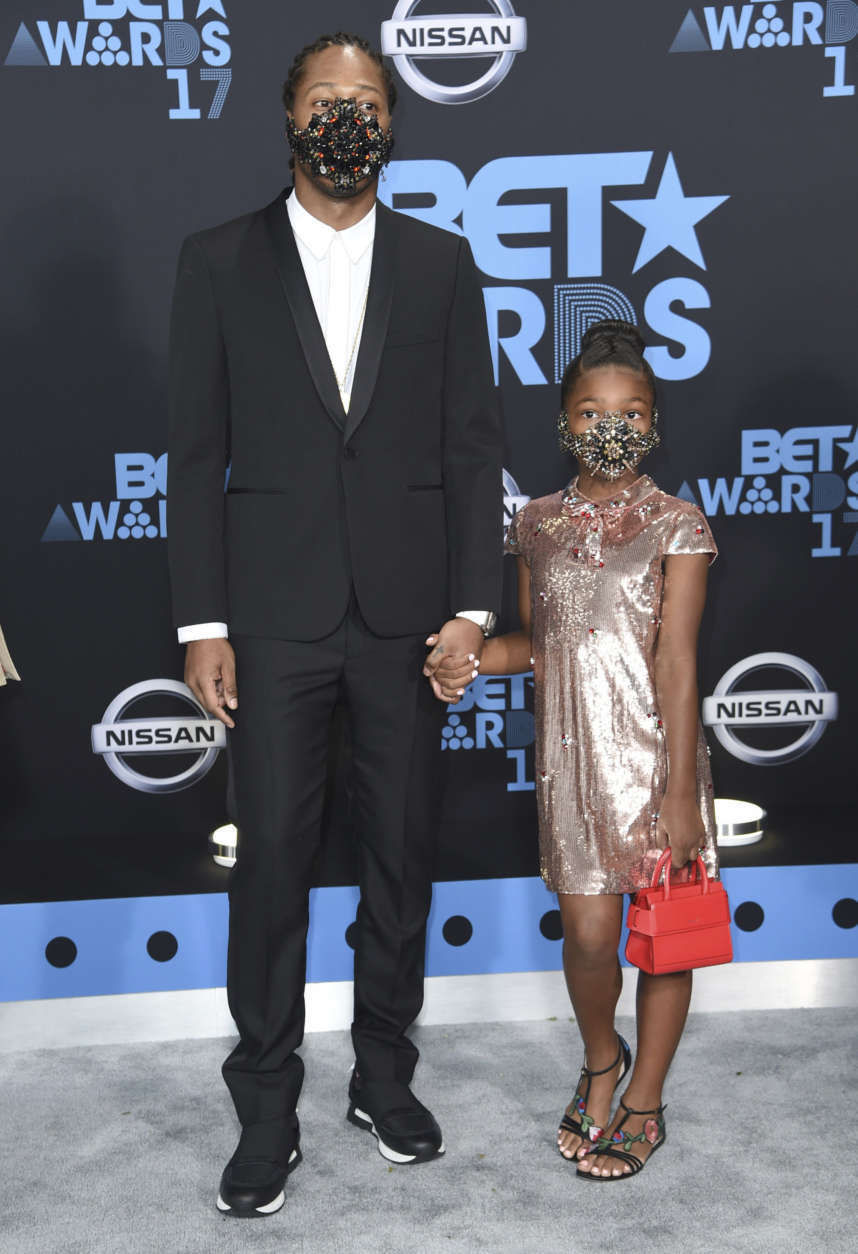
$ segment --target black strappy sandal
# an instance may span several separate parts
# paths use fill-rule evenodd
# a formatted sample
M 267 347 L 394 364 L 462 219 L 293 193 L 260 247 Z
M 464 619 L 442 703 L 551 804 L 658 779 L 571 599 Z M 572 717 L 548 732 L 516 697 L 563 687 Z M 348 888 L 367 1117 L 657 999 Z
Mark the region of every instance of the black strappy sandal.
M 576 1091 L 570 1104 L 575 1109 L 575 1116 L 564 1113 L 557 1132 L 569 1132 L 580 1137 L 583 1142 L 589 1142 L 592 1146 L 602 1135 L 603 1131 L 586 1112 L 586 1107 L 589 1096 L 592 1078 L 609 1073 L 622 1059 L 623 1065 L 614 1087 L 616 1089 L 630 1069 L 631 1063 L 631 1053 L 629 1045 L 621 1035 L 617 1033 L 619 1048 L 617 1056 L 609 1066 L 597 1071 L 588 1068 L 586 1064 L 582 1067 Z M 579 1146 L 570 1159 L 560 1150 L 561 1156 L 570 1162 L 585 1161 L 577 1158 Z M 582 1093 L 582 1084 L 585 1080 L 587 1084 Z
M 605 1182 L 631 1178 L 646 1166 L 654 1152 L 664 1144 L 666 1139 L 666 1130 L 663 1112 L 667 1108 L 663 1105 L 651 1110 L 636 1110 L 628 1107 L 621 1097 L 619 1105 L 626 1112 L 613 1132 L 609 1136 L 601 1135 L 595 1144 L 591 1155 L 611 1158 L 628 1165 L 631 1171 L 616 1175 L 596 1175 L 589 1171 L 578 1170 L 580 1178 L 597 1182 Z M 622 1130 L 629 1115 L 654 1116 L 646 1121 L 641 1132 L 633 1136 Z M 640 1142 L 647 1142 L 651 1148 L 647 1158 L 642 1160 L 630 1152 L 633 1145 Z M 579 1162 L 586 1163 L 589 1155 Z

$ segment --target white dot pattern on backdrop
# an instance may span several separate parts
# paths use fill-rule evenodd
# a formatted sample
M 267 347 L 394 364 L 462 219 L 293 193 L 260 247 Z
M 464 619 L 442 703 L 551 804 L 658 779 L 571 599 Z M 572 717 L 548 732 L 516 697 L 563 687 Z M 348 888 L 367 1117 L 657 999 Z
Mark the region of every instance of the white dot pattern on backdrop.
M 86 63 L 91 66 L 101 65 L 106 66 L 127 66 L 130 62 L 130 57 L 128 52 L 122 49 L 121 39 L 113 33 L 113 28 L 111 22 L 103 21 L 98 25 L 98 34 L 92 38 L 90 50 L 86 54 Z
M 777 15 L 777 6 L 773 3 L 768 3 L 763 6 L 760 17 L 755 20 L 753 32 L 748 35 L 747 43 L 750 48 L 769 47 L 778 46 L 782 47 L 789 46 L 791 42 L 790 34 L 784 29 L 784 20 Z
M 461 748 L 470 749 L 474 748 L 474 740 L 469 734 L 460 716 L 456 714 L 450 714 L 446 724 L 442 730 L 441 749 L 457 750 Z
M 128 510 L 122 517 L 122 524 L 117 528 L 116 535 L 121 539 L 158 538 L 160 529 L 153 523 L 149 514 L 144 511 L 141 502 L 135 500 L 130 503 Z
M 767 486 L 764 476 L 755 476 L 752 481 L 752 486 L 746 490 L 744 499 L 739 505 L 739 512 L 744 515 L 752 514 L 775 513 L 780 512 L 780 504 L 775 500 L 773 490 Z

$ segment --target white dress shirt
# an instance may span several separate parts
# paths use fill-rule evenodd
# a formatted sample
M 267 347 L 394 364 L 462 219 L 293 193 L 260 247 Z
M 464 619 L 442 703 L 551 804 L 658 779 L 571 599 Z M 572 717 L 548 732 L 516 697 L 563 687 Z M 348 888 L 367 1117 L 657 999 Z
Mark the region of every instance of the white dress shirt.
M 286 202 L 286 208 L 311 296 L 340 391 L 344 409 L 348 411 L 367 300 L 376 218 L 375 204 L 361 220 L 340 232 L 311 215 L 303 206 L 294 190 Z M 212 622 L 178 627 L 179 643 L 208 638 L 228 637 L 227 623 Z M 465 611 L 457 615 L 479 622 L 484 616 L 478 611 Z
M 368 292 L 376 218 L 375 203 L 365 216 L 351 227 L 338 231 L 312 216 L 301 204 L 294 191 L 287 201 L 287 210 L 311 295 L 343 401 L 344 409 L 348 411 Z

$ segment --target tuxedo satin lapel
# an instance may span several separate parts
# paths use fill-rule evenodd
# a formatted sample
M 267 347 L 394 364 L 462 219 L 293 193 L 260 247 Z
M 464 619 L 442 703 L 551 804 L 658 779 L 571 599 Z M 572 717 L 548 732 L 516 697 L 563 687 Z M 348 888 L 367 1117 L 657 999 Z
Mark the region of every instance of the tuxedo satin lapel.
M 375 234 L 367 304 L 345 428 L 345 441 L 349 440 L 363 420 L 373 394 L 388 331 L 393 294 L 395 249 L 396 243 L 396 214 L 377 201 Z
M 264 212 L 278 272 L 290 308 L 306 362 L 321 400 L 331 418 L 340 429 L 344 428 L 346 418 L 334 372 L 306 279 L 286 208 L 284 192 Z

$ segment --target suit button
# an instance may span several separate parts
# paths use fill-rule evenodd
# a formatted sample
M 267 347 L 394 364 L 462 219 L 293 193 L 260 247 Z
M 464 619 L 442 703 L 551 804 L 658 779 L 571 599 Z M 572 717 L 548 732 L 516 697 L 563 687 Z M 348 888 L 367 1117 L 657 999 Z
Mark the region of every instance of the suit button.
M 348 460 L 354 460 L 357 456 L 357 451 L 353 448 L 351 446 L 347 446 L 344 450 L 344 458 Z

